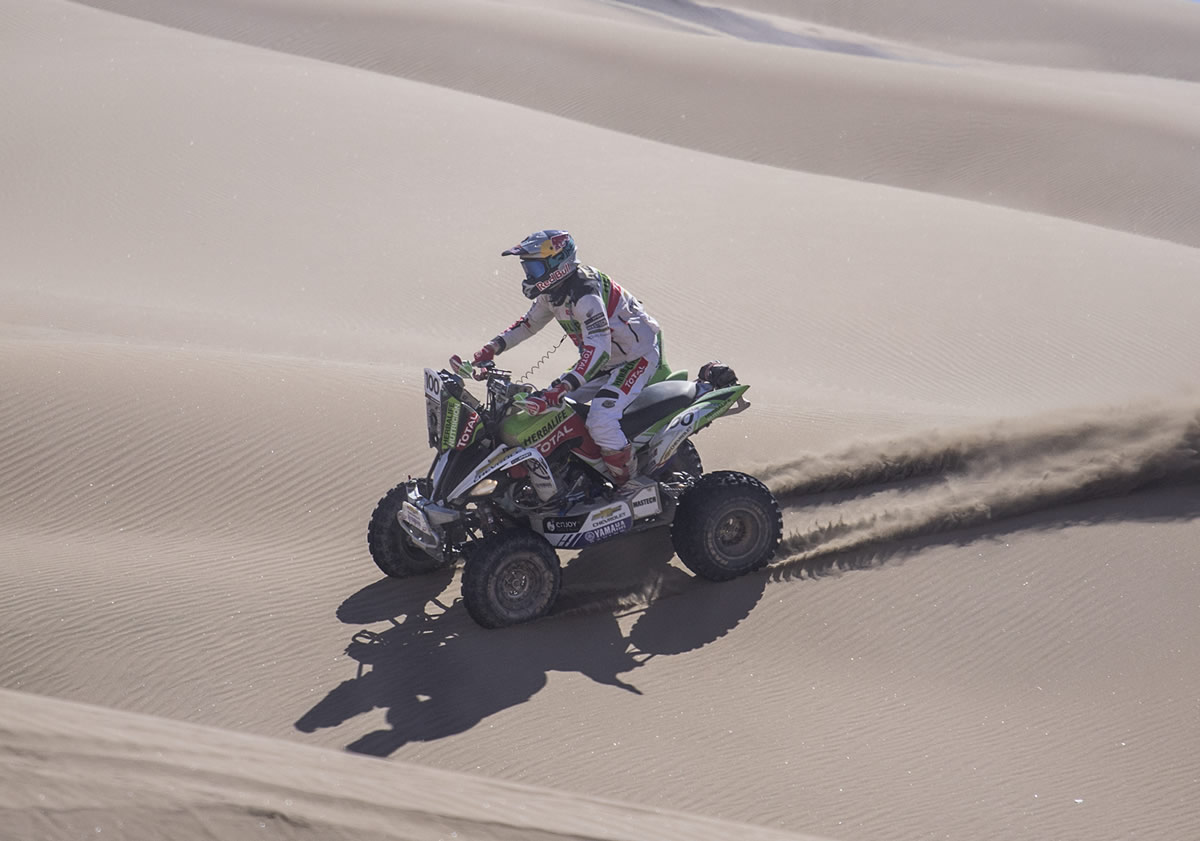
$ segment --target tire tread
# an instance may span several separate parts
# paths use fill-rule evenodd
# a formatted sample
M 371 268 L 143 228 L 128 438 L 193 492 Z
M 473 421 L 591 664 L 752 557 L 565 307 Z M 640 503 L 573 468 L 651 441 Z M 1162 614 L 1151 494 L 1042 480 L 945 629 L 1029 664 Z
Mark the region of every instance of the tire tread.
M 370 519 L 367 534 L 367 543 L 370 554 L 377 567 L 385 574 L 394 578 L 404 578 L 436 571 L 449 563 L 433 557 L 411 543 L 395 518 L 407 495 L 407 485 L 400 484 L 389 491 L 378 503 Z
M 782 513 L 776 500 L 768 488 L 756 478 L 737 471 L 716 471 L 703 475 L 699 481 L 683 495 L 671 529 L 672 543 L 682 562 L 696 575 L 712 581 L 727 581 L 764 567 L 774 556 L 782 536 Z M 769 521 L 768 547 L 750 564 L 733 570 L 714 559 L 709 543 L 707 528 L 712 523 L 714 507 L 727 502 L 730 493 L 740 495 L 765 508 L 766 517 Z
M 475 545 L 464 565 L 461 587 L 464 605 L 474 621 L 482 627 L 492 629 L 535 620 L 547 614 L 552 609 L 561 588 L 561 565 L 556 551 L 543 537 L 526 528 L 514 528 L 488 536 Z M 541 606 L 534 614 L 515 620 L 499 611 L 492 601 L 493 573 L 506 554 L 515 551 L 533 551 L 542 560 L 551 579 L 551 591 Z

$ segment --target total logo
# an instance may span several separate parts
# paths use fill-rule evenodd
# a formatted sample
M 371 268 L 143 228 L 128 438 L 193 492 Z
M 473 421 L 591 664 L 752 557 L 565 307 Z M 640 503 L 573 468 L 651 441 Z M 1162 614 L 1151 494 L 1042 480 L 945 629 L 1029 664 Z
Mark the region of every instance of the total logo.
M 473 411 L 471 411 L 464 425 L 464 429 L 457 441 L 455 448 L 457 450 L 463 450 L 470 444 L 473 439 L 475 431 L 480 419 L 480 415 Z
M 537 448 L 544 456 L 553 451 L 556 447 L 570 435 L 571 429 L 565 425 L 558 429 L 549 437 L 537 443 Z
M 596 349 L 590 345 L 583 345 L 580 349 L 580 359 L 576 366 L 575 370 L 581 373 L 585 373 L 590 365 Z
M 624 393 L 628 394 L 636 382 L 647 369 L 649 363 L 643 356 L 619 386 Z

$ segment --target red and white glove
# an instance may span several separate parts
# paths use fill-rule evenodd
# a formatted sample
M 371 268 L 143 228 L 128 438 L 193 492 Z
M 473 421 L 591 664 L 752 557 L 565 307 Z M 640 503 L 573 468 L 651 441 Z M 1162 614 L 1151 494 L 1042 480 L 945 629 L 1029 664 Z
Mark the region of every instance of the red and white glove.
M 480 380 L 486 378 L 486 372 L 478 369 L 483 365 L 492 360 L 495 356 L 498 348 L 494 342 L 490 342 L 482 348 L 474 353 L 471 363 L 466 363 L 461 357 L 456 354 L 450 357 L 451 370 L 462 377 L 471 376 L 475 379 Z
M 494 342 L 490 342 L 474 353 L 473 360 L 473 364 L 477 366 L 492 361 L 499 349 Z
M 551 408 L 560 406 L 563 399 L 569 390 L 565 383 L 556 383 L 549 388 L 526 398 L 523 404 L 524 411 L 531 416 L 542 414 Z

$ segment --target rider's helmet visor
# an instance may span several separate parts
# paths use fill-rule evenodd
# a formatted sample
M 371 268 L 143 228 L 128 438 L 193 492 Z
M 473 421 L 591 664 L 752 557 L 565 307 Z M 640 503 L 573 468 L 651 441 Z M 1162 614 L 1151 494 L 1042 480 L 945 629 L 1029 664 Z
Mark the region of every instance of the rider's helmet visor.
M 538 281 L 545 277 L 548 272 L 548 267 L 545 259 L 522 259 L 521 263 L 526 276 L 529 280 Z

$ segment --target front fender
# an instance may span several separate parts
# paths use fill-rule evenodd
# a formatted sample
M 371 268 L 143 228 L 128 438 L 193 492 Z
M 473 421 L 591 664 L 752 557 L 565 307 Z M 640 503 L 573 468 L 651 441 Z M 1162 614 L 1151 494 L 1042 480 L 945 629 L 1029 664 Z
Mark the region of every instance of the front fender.
M 448 500 L 457 500 L 462 498 L 480 482 L 498 473 L 506 471 L 519 465 L 527 469 L 534 488 L 540 498 L 547 499 L 553 496 L 558 488 L 550 472 L 549 467 L 541 453 L 535 447 L 514 447 L 501 443 L 481 464 L 457 485 L 449 495 Z

